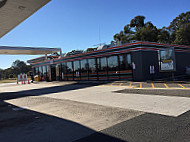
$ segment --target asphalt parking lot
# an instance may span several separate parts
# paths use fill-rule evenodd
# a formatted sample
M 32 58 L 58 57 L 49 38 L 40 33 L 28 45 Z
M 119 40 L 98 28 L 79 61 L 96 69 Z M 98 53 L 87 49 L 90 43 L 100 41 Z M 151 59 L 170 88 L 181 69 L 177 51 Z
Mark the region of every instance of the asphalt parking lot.
M 138 141 L 148 142 L 152 141 L 157 142 L 163 141 L 186 142 L 190 141 L 190 113 L 189 83 L 185 82 L 158 82 L 106 82 L 102 83 L 92 82 L 42 82 L 37 84 L 17 85 L 8 85 L 0 87 L 0 140 L 3 142 L 22 142 L 20 141 L 34 142 L 38 141 L 43 142 L 69 142 L 73 141 L 80 142 L 92 141 L 105 142 L 125 142 L 140 142 Z
M 179 89 L 185 89 L 190 90 L 190 82 L 131 82 L 128 81 L 124 82 L 118 82 L 106 83 L 101 86 L 106 87 L 125 87 L 129 89 L 176 89 L 174 90 Z

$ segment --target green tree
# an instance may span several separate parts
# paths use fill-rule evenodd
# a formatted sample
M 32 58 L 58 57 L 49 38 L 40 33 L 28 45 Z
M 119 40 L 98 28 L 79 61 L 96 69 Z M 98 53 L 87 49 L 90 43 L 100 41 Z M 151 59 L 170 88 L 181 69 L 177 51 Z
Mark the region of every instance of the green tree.
M 157 41 L 157 37 L 158 33 L 157 28 L 150 22 L 146 22 L 148 23 L 145 23 L 144 27 L 143 27 L 134 34 L 134 38 L 135 40 L 146 41 L 155 42 Z
M 187 26 L 182 27 L 176 31 L 176 37 L 173 43 L 183 45 L 190 45 L 190 23 L 186 25 Z
M 98 49 L 96 48 L 87 48 L 86 52 L 90 52 L 95 51 Z
M 31 70 L 31 66 L 29 65 L 25 65 L 27 64 L 23 61 L 17 60 L 12 63 L 12 67 L 11 67 L 13 71 L 14 72 L 12 73 L 17 75 L 21 73 L 27 73 Z
M 145 22 L 144 24 L 145 17 L 143 16 L 137 16 L 133 18 L 130 22 L 130 27 L 135 27 L 136 32 L 137 31 L 141 29 L 143 26 L 144 28 Z
M 169 30 L 170 34 L 170 38 L 172 43 L 183 44 L 185 43 L 187 45 L 190 45 L 190 44 L 188 44 L 188 40 L 185 39 L 189 38 L 187 33 L 185 32 L 188 31 L 189 26 L 188 26 L 190 22 L 190 11 L 189 11 L 185 13 L 182 13 L 174 19 L 173 20 L 170 24 L 167 29 Z M 184 32 L 186 33 L 181 33 Z M 184 40 L 182 39 L 185 38 Z M 184 36 L 185 35 L 187 36 Z
M 119 35 L 118 33 L 114 35 L 114 40 L 117 41 L 121 41 L 120 33 Z
M 170 35 L 167 29 L 166 28 L 166 27 L 161 28 L 163 29 L 158 29 L 158 35 L 157 40 L 158 38 L 157 42 L 162 43 L 170 43 Z

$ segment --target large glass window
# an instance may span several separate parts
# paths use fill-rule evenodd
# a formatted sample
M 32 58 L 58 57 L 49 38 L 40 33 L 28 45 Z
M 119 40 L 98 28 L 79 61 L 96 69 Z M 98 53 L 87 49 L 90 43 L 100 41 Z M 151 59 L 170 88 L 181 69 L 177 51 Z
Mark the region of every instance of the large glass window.
M 40 80 L 44 80 L 43 71 L 43 66 L 40 66 L 39 68 L 39 72 Z
M 48 77 L 47 72 L 47 66 L 43 66 L 43 74 L 44 80 L 47 80 L 47 75 Z
M 67 74 L 68 80 L 73 80 L 73 62 L 67 62 Z
M 79 71 L 80 71 L 80 62 L 78 61 L 74 61 L 74 72 Z
M 35 67 L 35 75 L 39 75 L 39 67 Z
M 62 80 L 67 80 L 67 74 L 66 76 L 67 72 L 67 68 L 66 63 L 62 63 Z
M 131 54 L 121 54 L 123 55 L 119 55 L 120 69 L 120 79 L 132 79 L 132 74 L 131 59 Z
M 62 64 L 57 64 L 56 67 L 56 80 L 57 80 L 61 81 L 62 79 Z
M 88 63 L 87 59 L 83 59 L 82 61 L 81 59 L 81 72 L 84 73 L 82 72 L 87 73 L 88 71 Z
M 68 74 L 73 73 L 73 69 L 72 62 L 67 62 L 67 72 Z
M 105 57 L 101 57 L 103 58 L 98 58 L 98 74 L 99 80 L 107 80 L 108 79 L 107 76 L 108 78 L 107 73 L 108 70 L 107 65 L 107 58 Z
M 120 70 L 130 70 L 131 68 L 131 54 L 122 54 L 124 55 L 119 55 L 120 66 Z
M 89 67 L 89 79 L 93 80 L 97 80 L 97 76 L 96 65 L 96 59 L 88 59 Z
M 107 71 L 107 61 L 106 57 L 101 57 L 103 58 L 99 58 L 98 61 L 98 70 L 101 71 Z
M 118 60 L 118 56 L 111 56 L 109 57 L 108 58 L 108 74 L 109 80 L 112 80 L 119 79 L 119 69 Z
M 108 65 L 109 71 L 115 71 L 119 70 L 118 63 L 118 57 L 116 56 L 111 56 L 109 57 L 108 58 Z
M 80 78 L 80 61 L 75 61 L 73 62 L 74 66 L 73 65 L 74 69 L 73 68 L 74 71 L 74 75 L 75 79 L 79 80 L 78 79 Z
M 89 73 L 96 73 L 96 63 L 95 59 L 90 59 L 88 60 L 89 66 Z
M 82 61 L 81 59 L 81 80 L 88 80 L 88 68 L 89 64 L 88 66 L 88 60 L 87 59 L 83 59 Z

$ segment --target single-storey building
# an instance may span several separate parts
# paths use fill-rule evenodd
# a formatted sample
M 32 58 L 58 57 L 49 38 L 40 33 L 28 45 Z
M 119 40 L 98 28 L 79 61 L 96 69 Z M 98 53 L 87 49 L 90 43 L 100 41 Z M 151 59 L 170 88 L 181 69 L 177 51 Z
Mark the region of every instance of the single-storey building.
M 53 81 L 58 80 L 119 80 L 126 80 L 141 81 L 159 79 L 167 78 L 172 77 L 184 76 L 185 74 L 186 68 L 190 66 L 190 47 L 186 46 L 166 44 L 155 43 L 149 42 L 133 42 L 135 43 L 130 43 L 119 46 L 112 47 L 105 49 L 63 57 L 55 57 L 47 58 L 41 57 L 36 59 L 28 60 L 28 63 L 32 64 L 34 75 L 39 75 L 41 78 L 41 80 Z

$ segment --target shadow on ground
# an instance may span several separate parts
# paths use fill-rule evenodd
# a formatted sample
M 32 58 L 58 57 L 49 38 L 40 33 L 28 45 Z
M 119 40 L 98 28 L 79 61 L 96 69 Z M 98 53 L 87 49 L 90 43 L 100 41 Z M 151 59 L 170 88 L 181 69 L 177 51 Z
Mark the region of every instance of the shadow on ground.
M 53 93 L 66 92 L 66 91 L 82 89 L 95 86 L 100 85 L 100 82 L 99 84 L 95 83 L 74 83 L 72 84 L 68 84 L 56 86 L 51 87 L 47 87 L 38 89 L 32 89 L 24 91 L 12 92 L 10 92 L 0 93 L 0 100 L 6 100 L 19 98 L 23 97 L 32 96 L 36 96 L 45 95 Z
M 70 142 L 87 136 L 91 134 L 96 133 L 95 131 L 80 124 L 68 120 L 53 116 L 45 114 L 30 110 L 26 108 L 21 108 L 3 101 L 5 100 L 14 99 L 23 97 L 32 96 L 38 96 L 53 93 L 63 92 L 65 91 L 81 89 L 97 85 L 98 84 L 82 84 L 77 83 L 73 84 L 58 86 L 44 88 L 38 89 L 33 89 L 25 91 L 21 91 L 12 93 L 0 93 L 0 142 L 25 142 L 23 141 L 31 142 L 38 142 L 36 141 L 45 142 Z M 117 138 L 97 132 L 97 133 L 106 139 L 112 142 L 124 142 Z
M 102 131 L 98 132 L 79 124 L 72 121 L 49 115 L 41 113 L 27 109 L 23 109 L 5 102 L 3 100 L 13 99 L 22 97 L 43 95 L 52 93 L 61 92 L 80 89 L 92 86 L 91 84 L 85 85 L 81 85 L 76 83 L 76 84 L 43 88 L 41 89 L 34 89 L 26 91 L 22 91 L 15 93 L 0 93 L 0 141 L 3 142 L 34 142 L 38 141 L 43 142 L 69 142 L 73 141 L 80 142 L 122 142 L 126 141 L 131 142 L 140 142 L 138 141 L 147 142 L 163 142 L 167 141 L 178 142 L 190 142 L 190 111 L 183 114 L 177 117 L 171 117 L 162 115 L 147 113 L 141 115 L 115 125 Z
M 33 111 L 26 109 L 18 108 L 18 107 L 1 101 L 0 104 L 0 138 L 1 142 L 39 142 L 69 142 L 85 137 L 91 134 L 95 133 L 95 131 L 91 129 L 79 124 L 72 121 L 67 120 L 63 119 L 53 116 Z M 117 138 L 104 134 L 98 132 L 101 136 L 107 139 L 112 142 L 123 142 L 123 141 Z
M 190 140 L 190 111 L 189 111 L 178 117 L 170 117 L 162 115 L 156 114 L 146 113 L 115 125 L 111 127 L 101 131 L 101 133 L 96 133 L 92 134 L 89 136 L 76 141 L 77 142 L 101 142 L 105 141 L 106 142 L 110 140 L 103 136 L 107 136 L 108 135 L 119 138 L 125 141 L 132 142 L 189 142 Z M 104 135 L 101 134 L 103 133 Z

